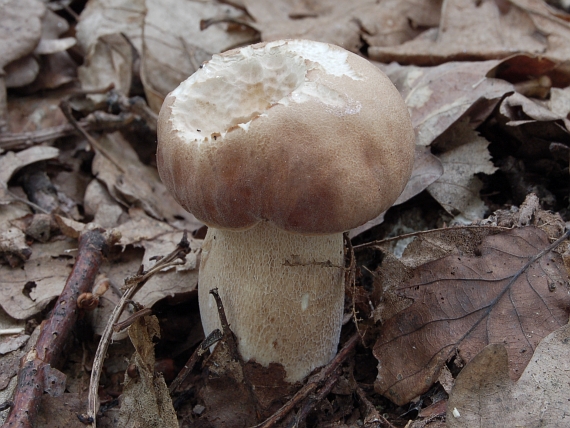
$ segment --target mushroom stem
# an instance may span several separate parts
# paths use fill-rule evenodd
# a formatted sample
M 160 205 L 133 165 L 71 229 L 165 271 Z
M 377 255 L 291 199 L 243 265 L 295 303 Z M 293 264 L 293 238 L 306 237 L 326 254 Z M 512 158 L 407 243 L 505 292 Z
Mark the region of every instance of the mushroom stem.
M 308 236 L 286 232 L 267 222 L 261 222 L 252 228 L 244 231 L 234 231 L 210 228 L 204 241 L 199 278 L 199 300 L 202 322 L 206 336 L 220 326 L 215 301 L 209 294 L 210 289 L 217 288 L 223 303 L 229 323 L 238 341 L 238 350 L 245 361 L 253 360 L 267 367 L 271 363 L 280 363 L 285 367 L 287 382 L 300 381 L 314 369 L 329 362 L 336 354 L 342 323 L 344 300 L 344 247 L 342 233 L 328 235 Z

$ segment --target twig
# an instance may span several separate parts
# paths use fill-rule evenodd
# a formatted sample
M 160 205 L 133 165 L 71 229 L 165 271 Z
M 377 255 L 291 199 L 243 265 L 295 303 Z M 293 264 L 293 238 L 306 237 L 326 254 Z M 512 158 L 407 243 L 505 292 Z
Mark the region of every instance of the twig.
M 119 169 L 123 174 L 125 171 L 123 168 L 99 142 L 83 129 L 72 115 L 70 106 L 68 100 L 62 100 L 60 103 L 60 108 L 63 113 L 70 123 L 89 143 L 93 148 L 97 150 Z
M 404 239 L 412 237 L 435 233 L 444 231 L 448 231 L 464 229 L 492 229 L 500 231 L 507 231 L 513 229 L 509 227 L 496 226 L 480 225 L 466 225 L 464 226 L 455 226 L 414 232 L 398 236 L 356 245 L 352 248 L 355 250 L 358 250 L 369 247 L 376 246 L 390 242 Z
M 62 351 L 69 337 L 78 315 L 77 306 L 77 299 L 80 294 L 91 289 L 100 266 L 107 246 L 105 238 L 100 230 L 91 230 L 83 234 L 79 241 L 79 248 L 76 261 L 63 289 L 51 313 L 50 318 L 42 323 L 39 337 L 35 347 L 22 358 L 18 375 L 18 383 L 13 399 L 14 405 L 5 423 L 4 427 L 30 428 L 34 426 L 42 395 L 46 387 L 44 375 L 51 367 L 59 365 L 59 361 L 62 356 Z
M 171 396 L 175 393 L 182 383 L 187 377 L 194 367 L 200 356 L 204 354 L 209 348 L 211 346 L 221 340 L 223 336 L 222 332 L 218 329 L 213 330 L 207 338 L 203 340 L 201 344 L 197 347 L 188 361 L 183 368 L 178 374 L 175 380 L 170 384 L 169 391 Z
M 117 322 L 120 316 L 128 302 L 152 275 L 169 266 L 173 265 L 175 260 L 184 258 L 190 251 L 190 246 L 187 238 L 187 234 L 185 231 L 182 239 L 173 252 L 161 259 L 147 272 L 142 272 L 138 275 L 132 278 L 128 278 L 124 281 L 128 287 L 117 305 L 114 309 L 108 321 L 100 340 L 95 356 L 92 369 L 88 397 L 88 406 L 87 413 L 82 415 L 77 416 L 86 423 L 90 423 L 93 428 L 96 428 L 96 416 L 99 406 L 98 390 L 103 364 L 112 335 L 113 331 L 113 327 Z
M 49 215 L 51 213 L 40 206 L 28 200 L 29 199 L 22 198 L 10 191 L 6 184 L 0 181 L 0 185 L 4 188 L 6 193 L 15 200 L 19 202 L 23 203 L 31 207 L 35 210 Z
M 274 426 L 284 417 L 297 405 L 302 401 L 310 394 L 317 389 L 317 387 L 327 380 L 345 360 L 360 340 L 360 336 L 358 332 L 351 336 L 332 361 L 319 372 L 313 376 L 308 380 L 306 385 L 301 388 L 289 401 L 264 422 L 253 428 L 269 428 Z
M 139 310 L 122 322 L 118 322 L 113 325 L 113 332 L 119 332 L 127 328 L 131 325 L 138 319 L 145 316 L 152 314 L 152 308 L 144 308 Z
M 223 305 L 220 297 L 218 293 L 218 289 L 214 288 L 209 292 L 215 299 L 219 316 L 222 329 L 223 337 L 228 346 L 230 350 L 232 359 L 241 363 L 241 358 L 239 354 L 236 341 L 232 331 L 229 326 Z
M 23 149 L 35 145 L 51 141 L 60 138 L 76 134 L 78 130 L 72 125 L 69 123 L 40 130 L 17 133 L 11 133 L 9 132 L 0 134 L 0 149 L 7 150 Z M 134 120 L 134 116 L 128 115 L 118 117 L 97 111 L 76 123 L 87 132 L 102 131 L 111 132 L 123 128 L 128 125 Z
M 314 408 L 316 404 L 323 400 L 330 392 L 339 379 L 340 373 L 337 367 L 337 369 L 325 382 L 323 386 L 316 395 L 310 396 L 306 403 L 303 405 L 291 423 L 287 428 L 298 428 L 306 418 L 310 411 Z

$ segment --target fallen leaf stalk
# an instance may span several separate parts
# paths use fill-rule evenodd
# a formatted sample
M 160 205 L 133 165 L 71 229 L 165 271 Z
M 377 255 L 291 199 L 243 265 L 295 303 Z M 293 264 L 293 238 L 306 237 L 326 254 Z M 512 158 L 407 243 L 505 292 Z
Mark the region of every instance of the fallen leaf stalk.
M 58 366 L 65 346 L 78 316 L 77 299 L 80 294 L 91 290 L 97 273 L 101 265 L 106 247 L 106 240 L 100 230 L 91 230 L 81 236 L 76 261 L 64 288 L 55 305 L 49 318 L 42 323 L 39 337 L 35 347 L 22 358 L 18 375 L 18 382 L 14 395 L 12 409 L 5 423 L 4 427 L 32 428 L 34 424 L 44 390 L 48 387 L 45 376 L 52 366 Z

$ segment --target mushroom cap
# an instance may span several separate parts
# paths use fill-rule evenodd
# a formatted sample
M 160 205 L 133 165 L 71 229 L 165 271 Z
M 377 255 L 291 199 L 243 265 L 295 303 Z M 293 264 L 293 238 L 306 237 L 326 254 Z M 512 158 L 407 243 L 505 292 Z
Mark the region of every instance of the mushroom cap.
M 157 160 L 160 177 L 181 205 L 207 225 L 222 229 L 249 229 L 261 221 L 268 221 L 287 231 L 308 234 L 339 233 L 361 225 L 388 209 L 404 189 L 412 170 L 415 137 L 407 108 L 395 87 L 385 75 L 367 60 L 334 45 L 306 40 L 286 40 L 253 45 L 216 55 L 166 97 L 159 115 Z

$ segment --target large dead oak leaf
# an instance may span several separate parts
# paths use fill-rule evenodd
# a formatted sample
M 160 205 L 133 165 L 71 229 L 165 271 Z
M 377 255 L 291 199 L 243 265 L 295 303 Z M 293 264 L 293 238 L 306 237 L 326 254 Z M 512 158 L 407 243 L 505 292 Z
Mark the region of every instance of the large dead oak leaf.
M 570 361 L 568 357 L 570 350 L 570 325 L 566 325 L 555 331 L 541 341 L 524 373 L 515 384 L 508 376 L 508 356 L 504 346 L 499 344 L 489 345 L 470 362 L 460 373 L 450 396 L 447 408 L 447 428 L 479 428 L 497 426 L 512 426 L 514 420 L 519 427 L 568 427 L 568 416 L 570 412 Z
M 492 343 L 504 343 L 509 356 L 510 375 L 515 381 L 521 375 L 541 339 L 568 321 L 570 299 L 567 274 L 558 253 L 543 251 L 549 247 L 548 236 L 538 228 L 528 227 L 485 237 L 472 255 L 456 253 L 418 267 L 411 278 L 398 289 L 403 296 L 413 300 L 413 304 L 390 319 L 383 325 L 373 352 L 378 361 L 378 376 L 375 386 L 376 390 L 401 406 L 425 391 L 437 380 L 440 369 L 456 351 L 464 361 L 469 361 L 485 346 Z

